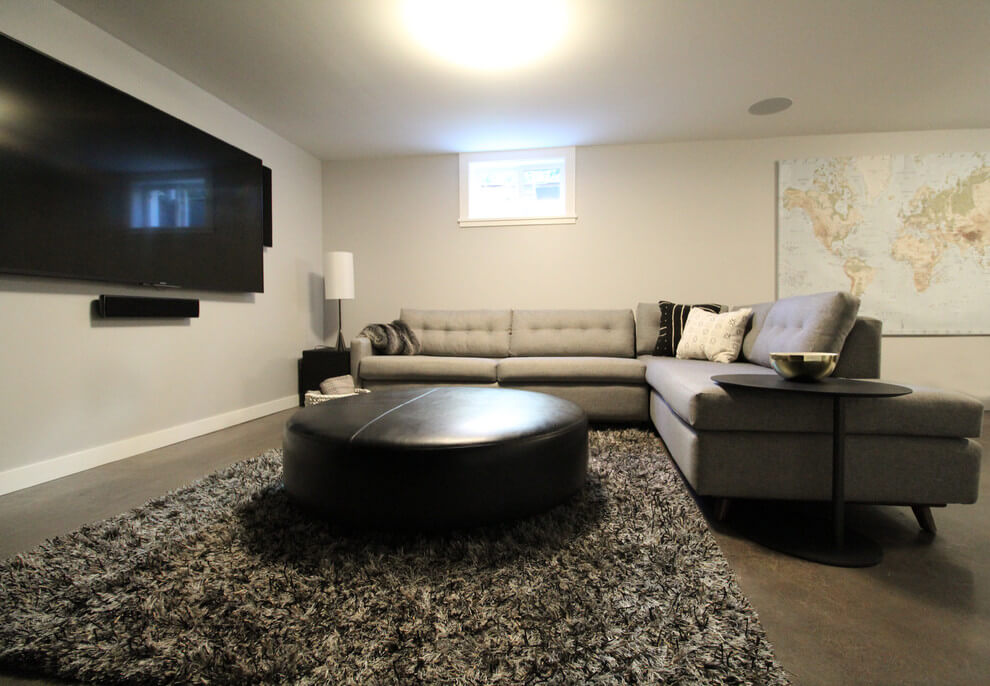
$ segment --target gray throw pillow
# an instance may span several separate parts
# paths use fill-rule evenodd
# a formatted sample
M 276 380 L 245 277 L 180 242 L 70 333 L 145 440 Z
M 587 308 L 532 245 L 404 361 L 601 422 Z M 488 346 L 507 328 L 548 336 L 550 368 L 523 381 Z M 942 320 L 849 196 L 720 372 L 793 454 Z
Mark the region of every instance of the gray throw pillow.
M 860 303 L 858 298 L 847 292 L 840 291 L 784 298 L 775 302 L 769 311 L 747 357 L 750 362 L 770 367 L 770 352 L 829 352 L 840 353 L 847 337 L 855 323 Z

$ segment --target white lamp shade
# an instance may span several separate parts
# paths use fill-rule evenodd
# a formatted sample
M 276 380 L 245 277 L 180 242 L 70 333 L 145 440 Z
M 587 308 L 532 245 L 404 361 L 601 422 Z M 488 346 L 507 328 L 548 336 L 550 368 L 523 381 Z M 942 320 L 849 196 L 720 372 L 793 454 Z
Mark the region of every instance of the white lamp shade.
M 354 299 L 354 277 L 353 254 L 349 252 L 332 251 L 325 254 L 324 263 L 324 282 L 326 299 Z

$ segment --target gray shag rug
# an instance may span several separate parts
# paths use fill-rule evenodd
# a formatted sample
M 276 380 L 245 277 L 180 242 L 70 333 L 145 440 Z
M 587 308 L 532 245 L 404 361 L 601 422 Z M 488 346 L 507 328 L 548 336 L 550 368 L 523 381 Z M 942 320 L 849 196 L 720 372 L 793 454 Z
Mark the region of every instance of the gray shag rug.
M 121 515 L 49 541 L 33 551 L 0 563 L 0 670 L 97 682 L 166 683 L 645 683 L 786 684 L 757 616 L 737 585 L 702 516 L 654 433 L 640 429 L 592 430 L 589 481 L 580 496 L 544 515 L 512 523 L 438 535 L 403 536 L 344 530 L 309 518 L 288 501 L 281 486 L 281 451 L 269 451 Z

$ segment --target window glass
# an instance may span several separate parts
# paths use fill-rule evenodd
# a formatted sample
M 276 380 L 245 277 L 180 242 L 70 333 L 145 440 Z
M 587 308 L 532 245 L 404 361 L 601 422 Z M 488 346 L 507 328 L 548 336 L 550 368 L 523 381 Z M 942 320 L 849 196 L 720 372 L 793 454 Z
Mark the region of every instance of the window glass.
M 461 225 L 562 223 L 574 221 L 574 148 L 559 149 L 461 154 Z

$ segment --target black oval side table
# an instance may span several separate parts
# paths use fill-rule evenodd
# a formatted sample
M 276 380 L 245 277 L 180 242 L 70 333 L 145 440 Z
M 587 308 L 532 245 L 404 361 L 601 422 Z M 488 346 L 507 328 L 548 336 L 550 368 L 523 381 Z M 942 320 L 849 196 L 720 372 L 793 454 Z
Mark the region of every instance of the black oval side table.
M 875 541 L 845 527 L 845 412 L 844 399 L 848 397 L 891 397 L 911 394 L 911 388 L 882 382 L 831 377 L 815 382 L 790 381 L 773 374 L 728 374 L 712 376 L 711 380 L 722 386 L 767 391 L 801 393 L 827 396 L 833 398 L 832 465 L 832 536 L 815 536 L 815 527 L 802 528 L 791 526 L 749 532 L 757 542 L 770 548 L 805 559 L 830 565 L 848 567 L 866 567 L 879 563 L 883 555 L 882 549 Z

